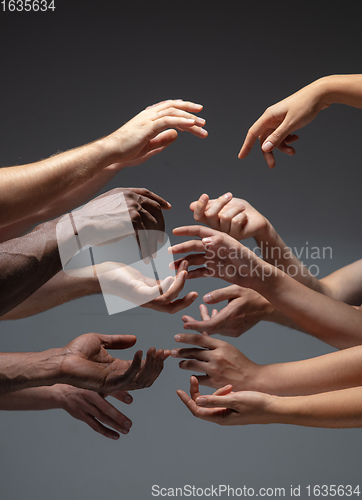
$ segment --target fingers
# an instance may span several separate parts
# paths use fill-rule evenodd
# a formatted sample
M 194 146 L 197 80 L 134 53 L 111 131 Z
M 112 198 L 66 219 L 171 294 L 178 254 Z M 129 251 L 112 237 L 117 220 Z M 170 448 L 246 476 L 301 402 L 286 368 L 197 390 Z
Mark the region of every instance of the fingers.
M 164 351 L 160 348 L 156 353 L 156 349 L 153 347 L 147 351 L 146 359 L 139 373 L 136 378 L 135 382 L 137 386 L 136 388 L 139 389 L 143 388 L 150 387 L 157 378 L 161 372 L 163 368 L 164 355 Z
M 159 204 L 162 208 L 163 209 L 167 209 L 171 208 L 171 204 L 163 198 L 160 196 L 145 188 L 128 188 L 130 189 L 137 194 L 153 200 Z
M 292 130 L 290 128 L 287 124 L 285 118 L 280 125 L 262 142 L 262 151 L 265 153 L 269 153 L 279 146 L 289 134 Z
M 231 286 L 215 290 L 203 296 L 203 300 L 208 304 L 213 304 L 218 303 L 225 300 L 230 300 L 240 296 L 241 288 L 237 285 L 231 285 Z
M 236 405 L 234 393 L 233 394 L 219 395 L 212 395 L 198 396 L 195 401 L 196 405 L 206 408 L 230 408 L 236 410 Z M 225 391 L 232 390 L 232 386 L 226 386 L 223 388 Z
M 201 238 L 211 237 L 220 234 L 219 232 L 210 228 L 203 226 L 198 225 L 194 225 L 192 226 L 184 226 L 173 229 L 173 234 L 179 236 L 197 236 Z
M 210 349 L 216 349 L 221 341 L 208 336 L 205 336 L 197 334 L 177 334 L 174 338 L 176 342 L 184 343 L 198 346 L 203 348 Z
M 181 348 L 179 349 L 173 349 L 171 352 L 171 356 L 175 358 L 180 358 L 196 360 L 201 361 L 208 361 L 210 358 L 209 351 L 208 349 L 192 348 Z
M 182 262 L 187 262 L 188 267 L 189 266 L 193 266 L 197 265 L 200 266 L 205 264 L 207 260 L 204 252 L 201 254 L 191 254 L 181 259 L 179 259 L 170 264 L 171 269 L 179 269 Z
M 191 240 L 175 245 L 171 247 L 170 246 L 169 252 L 173 254 L 185 253 L 194 252 L 203 252 L 205 251 L 205 247 L 201 240 Z
M 212 202 L 207 209 L 208 210 L 204 213 L 208 221 L 208 223 L 215 224 L 218 226 L 219 218 L 219 213 L 222 209 L 232 198 L 233 197 L 232 193 L 228 192 Z
M 194 208 L 194 218 L 196 221 L 200 221 L 204 220 L 205 212 L 207 205 L 208 205 L 209 197 L 207 194 L 202 194 L 196 204 L 191 204 L 189 209 L 193 210 L 192 205 Z
M 204 321 L 206 321 L 210 320 L 210 317 L 207 308 L 204 304 L 200 304 L 199 308 L 200 310 L 201 319 Z
M 79 420 L 83 420 L 90 427 L 96 432 L 110 439 L 118 440 L 119 438 L 120 437 L 118 433 L 106 427 L 100 423 L 100 422 L 90 415 L 86 414 L 84 414 L 84 416 Z
M 262 116 L 255 122 L 249 130 L 247 134 L 243 144 L 238 155 L 238 159 L 244 159 L 250 152 L 256 141 L 261 134 L 266 131 L 267 125 L 267 121 L 266 112 L 264 112 Z
M 126 404 L 130 404 L 133 402 L 133 398 L 127 391 L 117 390 L 118 391 L 114 391 L 107 395 L 113 397 L 118 400 Z
M 126 349 L 132 347 L 136 343 L 137 339 L 134 335 L 112 335 L 96 334 L 101 341 L 102 345 L 105 349 Z
M 99 421 L 108 426 L 124 434 L 128 434 L 130 427 L 131 429 L 132 424 L 131 420 L 130 420 L 111 404 L 106 400 L 99 398 L 93 402 L 92 407 L 90 410 L 91 415 Z

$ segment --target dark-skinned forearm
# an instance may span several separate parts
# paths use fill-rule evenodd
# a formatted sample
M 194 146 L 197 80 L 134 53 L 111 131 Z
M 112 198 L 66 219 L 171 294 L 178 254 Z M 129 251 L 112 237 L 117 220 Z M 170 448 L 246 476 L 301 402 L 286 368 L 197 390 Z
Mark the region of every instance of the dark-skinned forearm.
M 25 236 L 8 241 L 4 243 L 0 244 L 0 315 L 4 314 L 15 307 L 26 299 L 57 273 L 61 270 L 62 266 L 59 254 L 56 233 L 56 227 L 57 219 L 41 225 Z

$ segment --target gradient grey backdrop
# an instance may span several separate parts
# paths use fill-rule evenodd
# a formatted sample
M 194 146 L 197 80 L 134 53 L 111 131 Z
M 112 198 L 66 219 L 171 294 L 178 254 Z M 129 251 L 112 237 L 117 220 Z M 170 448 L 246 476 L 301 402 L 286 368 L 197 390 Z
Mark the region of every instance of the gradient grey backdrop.
M 360 167 L 361 111 L 337 105 L 325 111 L 301 133 L 294 159 L 277 153 L 277 169 L 269 171 L 258 147 L 242 162 L 236 157 L 248 128 L 266 108 L 324 74 L 361 72 L 361 28 L 355 2 L 260 2 L 232 1 L 146 2 L 55 0 L 56 12 L 47 14 L 0 13 L 1 126 L 1 166 L 31 162 L 95 139 L 113 131 L 148 105 L 167 98 L 181 98 L 203 103 L 209 137 L 204 141 L 184 133 L 168 150 L 140 167 L 124 171 L 104 190 L 117 186 L 145 186 L 172 201 L 173 209 L 165 214 L 168 233 L 177 225 L 193 222 L 188 205 L 204 191 L 215 197 L 229 190 L 251 202 L 272 221 L 289 245 L 333 246 L 333 260 L 319 262 L 322 275 L 360 257 Z M 180 371 L 174 359 L 168 360 L 163 374 L 151 389 L 135 393 L 132 406 L 117 404 L 133 421 L 132 431 L 117 442 L 108 440 L 62 411 L 0 414 L 0 496 L 5 499 L 90 499 L 105 498 L 150 499 L 152 484 L 167 486 L 229 484 L 234 487 L 287 487 L 300 484 L 357 484 L 361 478 L 360 430 L 311 429 L 279 425 L 224 428 L 195 419 L 175 396 L 176 388 L 188 389 L 189 373 Z M 30 319 L 2 323 L 0 344 L 3 351 L 41 350 L 64 345 L 76 336 L 89 331 L 134 334 L 138 337 L 137 348 L 174 347 L 173 335 L 182 331 L 181 313 L 171 316 L 139 308 L 109 317 L 101 296 L 76 301 Z M 332 349 L 309 337 L 265 322 L 233 342 L 247 355 L 259 363 L 294 360 L 326 353 Z M 187 283 L 186 291 L 197 290 L 200 295 L 224 285 L 215 279 Z M 200 298 L 187 313 L 197 315 Z

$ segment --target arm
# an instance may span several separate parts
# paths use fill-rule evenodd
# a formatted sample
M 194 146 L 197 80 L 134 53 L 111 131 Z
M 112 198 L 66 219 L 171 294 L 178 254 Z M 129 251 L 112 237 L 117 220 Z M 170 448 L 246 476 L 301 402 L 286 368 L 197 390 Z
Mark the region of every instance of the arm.
M 137 351 L 132 361 L 125 361 L 111 356 L 106 349 L 126 349 L 133 346 L 136 341 L 136 337 L 127 335 L 105 335 L 90 333 L 76 338 L 63 348 L 51 349 L 43 352 L 25 353 L 0 353 L 0 395 L 32 387 L 51 386 L 58 383 L 71 385 L 80 388 L 108 394 L 118 390 L 133 390 L 148 387 L 154 382 L 162 370 L 164 361 L 171 352 L 160 349 L 150 348 L 147 353 L 146 360 L 142 362 L 142 351 Z
M 200 394 L 196 377 L 191 377 L 190 386 L 190 397 L 182 390 L 177 391 L 180 398 L 195 417 L 223 425 L 242 425 L 280 423 L 314 427 L 337 428 L 347 428 L 362 427 L 362 387 L 354 388 L 308 396 L 286 397 L 279 397 L 257 392 L 232 392 L 232 386 L 226 386 L 209 396 Z
M 168 128 L 175 127 L 181 130 L 188 130 L 198 137 L 206 137 L 207 133 L 202 127 L 206 121 L 192 114 L 201 111 L 202 105 L 181 101 L 166 101 L 145 110 L 109 136 L 82 147 L 68 151 L 33 164 L 0 169 L 1 196 L 0 201 L 0 226 L 5 226 L 38 214 L 35 218 L 35 224 L 38 218 L 49 218 L 50 213 L 57 216 L 73 208 L 71 200 L 65 195 L 70 191 L 78 189 L 77 198 L 79 194 L 85 200 L 109 178 L 110 171 L 105 175 L 101 173 L 101 177 L 94 181 L 95 177 L 110 165 L 119 164 L 119 169 L 141 163 L 157 152 L 159 152 L 176 139 L 177 131 Z M 79 206 L 79 200 L 75 206 Z
M 218 277 L 243 287 L 250 288 L 262 295 L 267 300 L 279 311 L 305 331 L 325 342 L 339 348 L 344 348 L 359 345 L 362 339 L 362 330 L 361 311 L 306 287 L 276 268 L 260 259 L 252 252 L 229 236 L 201 226 L 190 226 L 173 230 L 176 235 L 200 236 L 202 240 L 192 240 L 175 246 L 169 251 L 173 253 L 198 252 L 204 250 L 204 254 L 192 254 L 184 258 L 192 265 L 207 265 L 189 272 L 189 278 L 207 276 Z
M 172 349 L 171 355 L 176 358 L 181 358 L 180 368 L 206 374 L 197 376 L 198 383 L 217 389 L 229 384 L 237 391 L 254 391 L 283 396 L 293 396 L 306 395 L 362 386 L 362 346 L 355 347 L 313 358 L 299 361 L 264 365 L 259 365 L 251 361 L 235 347 L 226 342 L 209 336 L 205 334 L 179 334 L 175 336 L 175 340 L 180 343 L 191 344 L 189 348 Z
M 95 392 L 77 388 L 64 384 L 57 384 L 51 387 L 40 387 L 25 389 L 0 396 L 0 410 L 13 411 L 45 410 L 52 409 L 62 409 L 66 411 L 73 417 L 84 422 L 95 431 L 108 438 L 115 439 L 119 438 L 119 431 L 123 434 L 128 434 L 132 422 L 116 408 L 106 400 L 104 395 Z M 125 391 L 116 391 L 110 395 L 125 403 L 130 404 L 133 398 Z
M 295 155 L 295 149 L 288 145 L 298 138 L 293 132 L 303 127 L 312 121 L 321 110 L 328 108 L 331 104 L 336 103 L 362 108 L 362 75 L 333 75 L 319 79 L 278 103 L 268 108 L 249 130 L 238 156 L 242 159 L 247 156 L 258 138 L 260 142 L 263 154 L 270 168 L 275 167 L 275 159 L 272 151 L 276 148 L 290 155 Z

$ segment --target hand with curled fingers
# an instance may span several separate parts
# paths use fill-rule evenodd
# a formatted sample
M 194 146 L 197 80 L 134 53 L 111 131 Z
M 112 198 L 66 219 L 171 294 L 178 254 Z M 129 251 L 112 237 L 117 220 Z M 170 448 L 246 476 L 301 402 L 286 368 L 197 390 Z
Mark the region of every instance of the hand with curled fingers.
M 183 298 L 177 299 L 185 284 L 187 277 L 187 263 L 185 260 L 179 267 L 175 277 L 170 276 L 161 281 L 145 276 L 139 271 L 131 266 L 113 262 L 107 262 L 96 265 L 94 268 L 101 286 L 102 292 L 121 297 L 139 306 L 173 314 L 191 305 L 198 296 L 197 292 L 190 292 Z
M 199 385 L 196 377 L 192 376 L 190 380 L 190 396 L 182 390 L 178 390 L 177 393 L 181 400 L 195 417 L 221 425 L 239 425 L 262 424 L 275 423 L 279 421 L 277 412 L 274 408 L 274 402 L 281 398 L 267 394 L 251 391 L 247 391 L 233 392 L 233 387 L 228 385 L 219 389 L 211 395 L 202 396 L 199 391 Z
M 258 257 L 249 249 L 228 235 L 212 229 L 202 226 L 186 226 L 173 229 L 173 234 L 180 236 L 188 236 L 202 238 L 198 240 L 193 239 L 170 247 L 169 252 L 173 254 L 177 254 L 191 252 L 196 252 L 174 262 L 174 267 L 178 268 L 182 260 L 186 260 L 190 266 L 204 266 L 188 272 L 188 279 L 203 277 L 214 277 L 223 279 L 229 282 L 249 289 L 255 280 L 262 280 L 265 272 L 271 272 L 271 266 L 263 261 Z
M 132 424 L 131 420 L 122 413 L 105 398 L 111 396 L 120 401 L 127 404 L 131 403 L 133 399 L 126 391 L 116 391 L 107 395 L 88 390 L 76 388 L 66 384 L 55 384 L 52 388 L 57 395 L 57 401 L 59 401 L 59 406 L 76 419 L 84 422 L 96 432 L 108 438 L 116 440 L 119 438 L 119 433 L 128 434 Z
M 146 359 L 142 361 L 142 351 L 137 351 L 132 361 L 127 361 L 112 357 L 106 349 L 126 349 L 132 347 L 136 341 L 136 337 L 131 335 L 105 335 L 93 333 L 88 333 L 76 338 L 61 350 L 60 355 L 62 355 L 59 381 L 77 387 L 107 394 L 120 390 L 126 391 L 140 389 L 151 386 L 163 369 L 163 362 L 170 355 L 170 351 L 164 351 L 160 349 L 150 348 L 147 353 Z
M 178 267 L 176 276 L 170 287 L 163 294 L 152 300 L 142 305 L 141 307 L 153 309 L 157 311 L 164 312 L 171 314 L 174 314 L 188 307 L 195 301 L 199 294 L 195 291 L 187 293 L 182 299 L 177 299 L 185 284 L 188 272 L 187 273 L 188 264 L 186 260 Z
M 179 364 L 179 368 L 205 374 L 196 376 L 200 384 L 217 389 L 229 384 L 233 386 L 235 390 L 246 390 L 254 388 L 254 382 L 257 378 L 260 369 L 260 366 L 251 361 L 241 352 L 237 348 L 226 342 L 209 336 L 207 332 L 201 334 L 179 334 L 174 337 L 177 342 L 193 345 L 189 348 L 180 348 L 171 350 L 171 356 L 177 358 L 184 358 Z
M 232 337 L 238 337 L 250 329 L 262 320 L 267 321 L 275 308 L 263 297 L 258 293 L 253 290 L 240 287 L 235 285 L 213 291 L 207 294 L 203 298 L 207 304 L 215 304 L 228 299 L 228 304 L 219 311 L 213 308 L 211 317 L 204 303 L 200 305 L 201 321 L 198 321 L 188 315 L 183 316 L 184 328 L 194 330 L 200 333 L 207 331 L 210 335 L 217 334 Z
M 113 152 L 113 163 L 120 163 L 124 166 L 134 166 L 147 160 L 148 158 L 161 151 L 175 140 L 178 136 L 176 129 L 180 131 L 188 131 L 197 137 L 202 138 L 207 137 L 208 133 L 203 127 L 205 124 L 205 120 L 195 115 L 203 109 L 203 106 L 191 102 L 180 100 L 167 100 L 148 107 L 133 118 L 120 128 L 105 138 L 103 141 L 107 149 Z
M 266 232 L 269 223 L 267 219 L 261 214 L 245 200 L 233 197 L 232 193 L 226 193 L 216 199 L 210 200 L 208 194 L 202 194 L 198 201 L 191 202 L 190 208 L 194 213 L 194 218 L 197 222 L 206 224 L 213 229 L 226 233 L 238 240 L 259 237 Z

